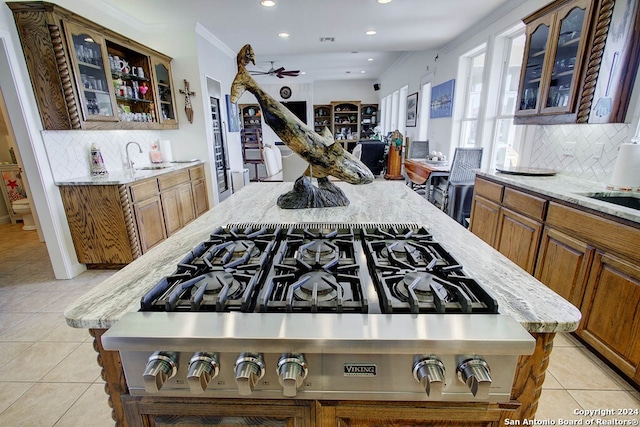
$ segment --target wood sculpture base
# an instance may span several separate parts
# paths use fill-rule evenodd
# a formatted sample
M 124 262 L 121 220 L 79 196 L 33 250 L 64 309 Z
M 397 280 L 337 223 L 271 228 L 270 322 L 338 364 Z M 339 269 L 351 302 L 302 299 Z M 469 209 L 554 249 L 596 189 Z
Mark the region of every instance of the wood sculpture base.
M 293 190 L 279 196 L 277 204 L 280 208 L 287 209 L 319 208 L 328 207 L 348 206 L 350 202 L 341 189 L 330 182 L 328 178 L 319 178 L 317 187 L 313 185 L 309 177 L 302 176 L 295 181 Z

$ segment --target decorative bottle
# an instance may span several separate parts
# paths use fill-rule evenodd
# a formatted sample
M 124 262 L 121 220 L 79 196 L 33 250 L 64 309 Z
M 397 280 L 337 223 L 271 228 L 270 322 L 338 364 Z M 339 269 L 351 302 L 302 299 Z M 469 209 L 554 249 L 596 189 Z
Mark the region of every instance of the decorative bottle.
M 100 149 L 96 143 L 93 143 L 90 150 L 91 172 L 92 176 L 103 176 L 109 174 L 104 164 L 103 158 Z

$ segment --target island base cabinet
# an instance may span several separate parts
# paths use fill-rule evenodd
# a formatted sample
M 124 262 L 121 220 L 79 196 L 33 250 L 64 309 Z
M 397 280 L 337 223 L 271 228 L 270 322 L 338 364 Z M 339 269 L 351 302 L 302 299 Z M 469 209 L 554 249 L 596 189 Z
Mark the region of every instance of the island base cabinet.
M 498 204 L 479 196 L 474 196 L 472 203 L 471 218 L 469 230 L 489 245 L 493 245 L 495 238 L 497 227 L 500 207 Z
M 594 258 L 582 307 L 585 315 L 577 334 L 604 356 L 611 360 L 626 375 L 640 383 L 640 318 L 637 314 L 640 303 L 640 268 L 613 255 L 598 251 Z

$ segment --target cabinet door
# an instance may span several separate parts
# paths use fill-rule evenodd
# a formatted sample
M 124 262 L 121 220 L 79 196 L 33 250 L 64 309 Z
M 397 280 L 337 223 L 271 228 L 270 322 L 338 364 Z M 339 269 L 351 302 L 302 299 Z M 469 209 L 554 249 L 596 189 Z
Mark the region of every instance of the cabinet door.
M 585 316 L 578 332 L 581 337 L 611 361 L 627 375 L 636 380 L 640 380 L 640 318 L 637 314 L 640 306 L 640 267 L 609 254 L 598 251 L 595 255 L 587 286 L 587 290 L 582 307 Z
M 175 105 L 175 95 L 172 83 L 172 76 L 170 64 L 166 61 L 157 57 L 152 57 L 153 77 L 155 79 L 157 92 L 156 99 L 158 99 L 158 119 L 160 123 L 165 124 L 177 125 L 178 122 Z
M 552 25 L 554 21 L 554 16 L 550 15 L 541 18 L 528 25 L 526 29 L 527 38 L 525 48 L 520 84 L 520 91 L 518 97 L 518 110 L 515 114 L 522 115 L 533 115 L 538 113 L 538 106 L 541 95 L 541 84 L 545 67 L 545 59 L 548 53 L 549 41 Z
M 584 293 L 588 272 L 593 256 L 594 248 L 583 242 L 551 228 L 547 227 L 543 233 L 535 271 L 535 277 L 550 288 L 579 308 L 582 302 L 582 297 Z
M 156 398 L 123 396 L 127 425 L 131 427 L 154 426 L 158 427 L 169 426 L 194 426 L 239 427 L 243 426 L 296 427 L 310 427 L 311 423 L 311 411 L 308 403 L 298 402 L 288 405 L 265 401 L 252 403 L 238 400 L 233 401 L 217 399 L 173 398 Z
M 552 49 L 549 53 L 549 65 L 547 69 L 550 74 L 545 83 L 544 102 L 540 105 L 542 113 L 566 113 L 575 111 L 575 103 L 577 98 L 579 81 L 586 42 L 591 6 L 591 0 L 575 0 L 557 11 L 556 27 L 553 33 L 550 45 Z
M 193 201 L 193 195 L 190 183 L 184 183 L 161 193 L 162 209 L 167 236 L 170 236 L 190 222 L 195 218 L 195 211 Z
M 498 227 L 494 247 L 504 255 L 526 271 L 531 274 L 533 274 L 542 228 L 542 224 L 508 209 L 501 208 L 499 214 Z
M 472 203 L 471 218 L 469 230 L 474 234 L 490 245 L 494 244 L 498 222 L 500 209 L 499 205 L 484 198 L 483 197 L 475 196 Z
M 112 87 L 109 63 L 107 59 L 105 39 L 95 32 L 87 30 L 78 25 L 68 22 L 64 22 L 64 26 L 69 48 L 71 52 L 77 90 L 80 100 L 84 121 L 118 121 L 115 98 Z
M 166 239 L 166 235 L 163 217 L 163 213 L 159 195 L 134 204 L 134 209 L 142 253 L 145 253 L 147 250 Z
M 361 404 L 339 403 L 335 405 L 320 401 L 318 411 L 318 427 L 367 427 L 390 426 L 419 426 L 474 427 L 499 425 L 500 410 L 495 407 L 457 407 L 452 404 L 449 408 L 445 405 L 434 406 L 417 404 L 413 405 L 399 404 Z
M 203 180 L 199 180 L 192 183 L 192 188 L 194 201 L 195 213 L 196 217 L 200 216 L 209 209 L 207 193 L 206 188 L 206 182 Z

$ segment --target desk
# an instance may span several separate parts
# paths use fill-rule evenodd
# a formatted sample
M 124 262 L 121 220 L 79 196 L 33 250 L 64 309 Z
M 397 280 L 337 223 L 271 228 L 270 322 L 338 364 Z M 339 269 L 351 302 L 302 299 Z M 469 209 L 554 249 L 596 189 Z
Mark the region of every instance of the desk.
M 443 177 L 448 177 L 451 165 L 447 163 L 440 165 L 431 164 L 422 159 L 406 159 L 404 162 L 404 167 L 406 175 L 411 182 L 416 185 L 425 185 L 426 189 L 425 197 L 431 202 L 433 202 L 433 194 L 431 190 L 433 178 L 442 176 Z

